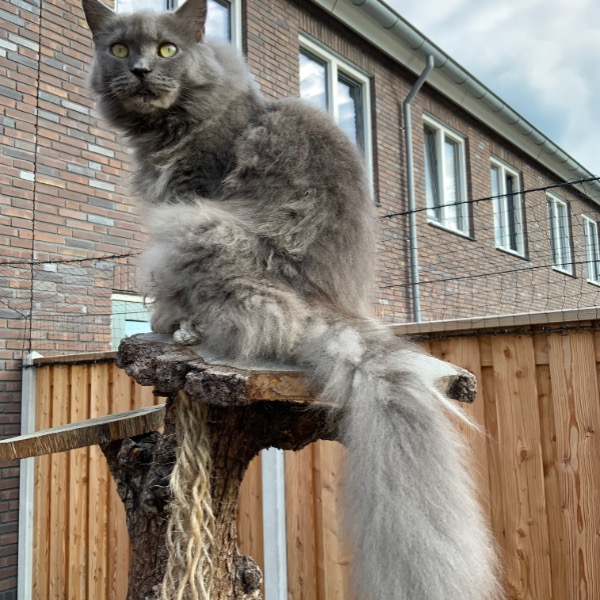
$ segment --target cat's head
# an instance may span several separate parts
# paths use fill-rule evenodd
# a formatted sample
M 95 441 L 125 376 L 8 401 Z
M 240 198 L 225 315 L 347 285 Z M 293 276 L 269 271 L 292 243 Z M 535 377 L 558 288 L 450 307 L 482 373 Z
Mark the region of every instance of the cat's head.
M 206 0 L 187 0 L 175 13 L 150 13 L 116 14 L 99 0 L 82 0 L 85 15 L 94 39 L 95 53 L 90 80 L 92 90 L 104 115 L 115 122 L 137 115 L 150 115 L 168 109 L 190 97 L 196 90 L 213 85 L 222 75 L 222 68 L 210 50 L 202 43 L 206 14 Z

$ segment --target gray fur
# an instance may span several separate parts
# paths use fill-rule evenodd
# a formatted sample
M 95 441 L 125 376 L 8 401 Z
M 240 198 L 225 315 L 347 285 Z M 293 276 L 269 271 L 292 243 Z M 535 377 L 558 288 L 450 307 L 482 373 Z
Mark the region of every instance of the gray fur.
M 100 10 L 98 0 L 83 0 L 97 48 L 90 83 L 104 118 L 128 137 L 138 165 L 134 185 L 148 215 L 151 228 L 150 241 L 140 265 L 145 293 L 155 298 L 152 329 L 175 334 L 176 341 L 193 343 L 199 338 L 225 356 L 261 356 L 295 362 L 312 371 L 328 397 L 349 407 L 342 430 L 349 453 L 346 481 L 348 534 L 355 547 L 355 569 L 358 598 L 377 600 L 492 600 L 501 596 L 495 576 L 495 553 L 462 459 L 463 448 L 446 415 L 443 400 L 404 365 L 408 346 L 370 318 L 376 218 L 360 154 L 327 116 L 294 100 L 269 102 L 260 95 L 242 60 L 228 47 L 203 41 L 198 33 L 204 18 L 203 0 L 190 0 L 175 14 L 118 16 Z M 156 56 L 156 46 L 165 41 L 176 43 L 180 51 L 170 60 Z M 128 59 L 112 57 L 109 47 L 118 41 L 130 47 Z M 141 61 L 149 70 L 143 82 L 129 70 Z M 135 94 L 140 85 L 153 93 Z

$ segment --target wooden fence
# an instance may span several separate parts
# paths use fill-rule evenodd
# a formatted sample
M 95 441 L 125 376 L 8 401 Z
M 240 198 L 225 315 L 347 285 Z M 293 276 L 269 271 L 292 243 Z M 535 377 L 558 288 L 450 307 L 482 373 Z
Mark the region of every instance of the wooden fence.
M 548 328 L 548 323 L 536 326 L 531 318 L 522 322 L 465 322 L 401 328 L 406 332 L 423 336 L 421 342 L 436 356 L 472 371 L 481 383 L 477 402 L 466 409 L 487 430 L 487 436 L 465 430 L 472 451 L 471 462 L 479 490 L 504 560 L 509 598 L 523 600 L 592 600 L 600 598 L 600 405 L 599 401 L 600 353 L 600 320 L 561 323 L 559 329 Z M 39 458 L 35 470 L 35 501 L 33 598 L 37 600 L 122 600 L 125 596 L 129 550 L 123 509 L 98 447 Z M 350 600 L 351 557 L 340 536 L 338 501 L 343 450 L 338 444 L 321 442 L 285 457 L 288 585 L 290 600 Z M 50 363 L 39 358 L 36 377 L 38 429 L 161 402 L 115 367 L 109 357 L 94 364 L 78 364 L 76 356 Z M 261 468 L 260 458 L 253 463 L 244 482 L 239 510 L 239 537 L 241 549 L 263 563 Z

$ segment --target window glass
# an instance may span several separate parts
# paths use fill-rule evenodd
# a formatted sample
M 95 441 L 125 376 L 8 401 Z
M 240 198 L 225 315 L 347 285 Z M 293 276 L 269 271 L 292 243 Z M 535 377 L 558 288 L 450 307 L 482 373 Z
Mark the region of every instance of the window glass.
M 464 183 L 465 176 L 464 143 L 454 134 L 428 120 L 424 128 L 426 192 L 429 219 L 436 222 L 445 227 L 461 233 L 468 233 L 468 206 L 466 202 Z
M 600 243 L 599 224 L 591 219 L 584 217 L 584 231 L 586 250 L 586 268 L 588 279 L 589 280 L 596 283 L 600 283 Z
M 352 140 L 363 149 L 364 147 L 362 120 L 362 109 L 361 86 L 343 74 L 338 75 L 338 123 L 341 128 L 348 136 Z
M 549 207 L 549 215 L 553 266 L 570 274 L 574 273 L 572 261 L 569 217 L 567 203 L 554 197 L 549 197 L 548 205 Z
M 495 231 L 495 240 L 498 247 L 523 255 L 525 250 L 523 212 L 522 201 L 519 193 L 519 177 L 508 168 L 499 164 L 491 164 L 491 184 L 493 199 Z
M 146 11 L 161 12 L 167 10 L 167 4 L 166 0 L 117 0 L 116 6 L 118 12 L 124 13 L 128 13 L 140 11 Z
M 217 0 L 208 0 L 207 5 L 207 16 L 205 33 L 206 37 L 220 40 L 224 42 L 231 42 L 231 5 L 227 2 L 220 2 Z
M 438 177 L 438 166 L 436 148 L 435 132 L 429 128 L 425 126 L 425 156 L 426 178 L 426 194 L 430 208 L 429 217 L 439 221 L 441 220 L 441 206 Z
M 226 0 L 207 0 L 207 15 L 205 33 L 207 37 L 220 40 L 226 42 L 232 42 L 232 5 Z M 174 10 L 184 3 L 177 0 L 116 0 L 117 12 L 128 13 L 139 11 L 146 11 L 161 12 L 167 10 Z
M 301 49 L 300 58 L 300 95 L 306 101 L 317 108 L 327 111 L 329 106 L 327 90 L 328 86 L 327 81 L 327 64 L 323 61 L 307 52 Z

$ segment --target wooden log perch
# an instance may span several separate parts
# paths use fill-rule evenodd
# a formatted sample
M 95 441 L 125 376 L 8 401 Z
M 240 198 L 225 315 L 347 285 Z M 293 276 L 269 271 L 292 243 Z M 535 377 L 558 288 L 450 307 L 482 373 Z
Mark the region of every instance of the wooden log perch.
M 142 385 L 153 386 L 156 394 L 168 397 L 166 405 L 99 418 L 0 442 L 0 460 L 9 460 L 97 444 L 101 445 L 125 507 L 131 546 L 128 600 L 157 600 L 167 564 L 166 532 L 171 494 L 169 483 L 175 460 L 177 439 L 176 421 L 183 393 L 189 401 L 206 405 L 212 463 L 211 494 L 215 520 L 212 556 L 214 572 L 211 600 L 246 600 L 260 598 L 261 573 L 251 558 L 242 556 L 237 552 L 235 518 L 240 484 L 251 459 L 264 448 L 273 447 L 289 450 L 297 450 L 319 439 L 336 440 L 338 435 L 336 407 L 315 400 L 316 390 L 298 368 L 261 362 L 252 364 L 218 360 L 201 347 L 191 348 L 173 344 L 168 336 L 144 334 L 122 340 L 116 363 Z M 476 394 L 475 377 L 468 372 L 433 358 L 414 353 L 415 367 L 443 393 L 459 401 L 472 402 Z M 155 432 L 163 425 L 164 433 Z

